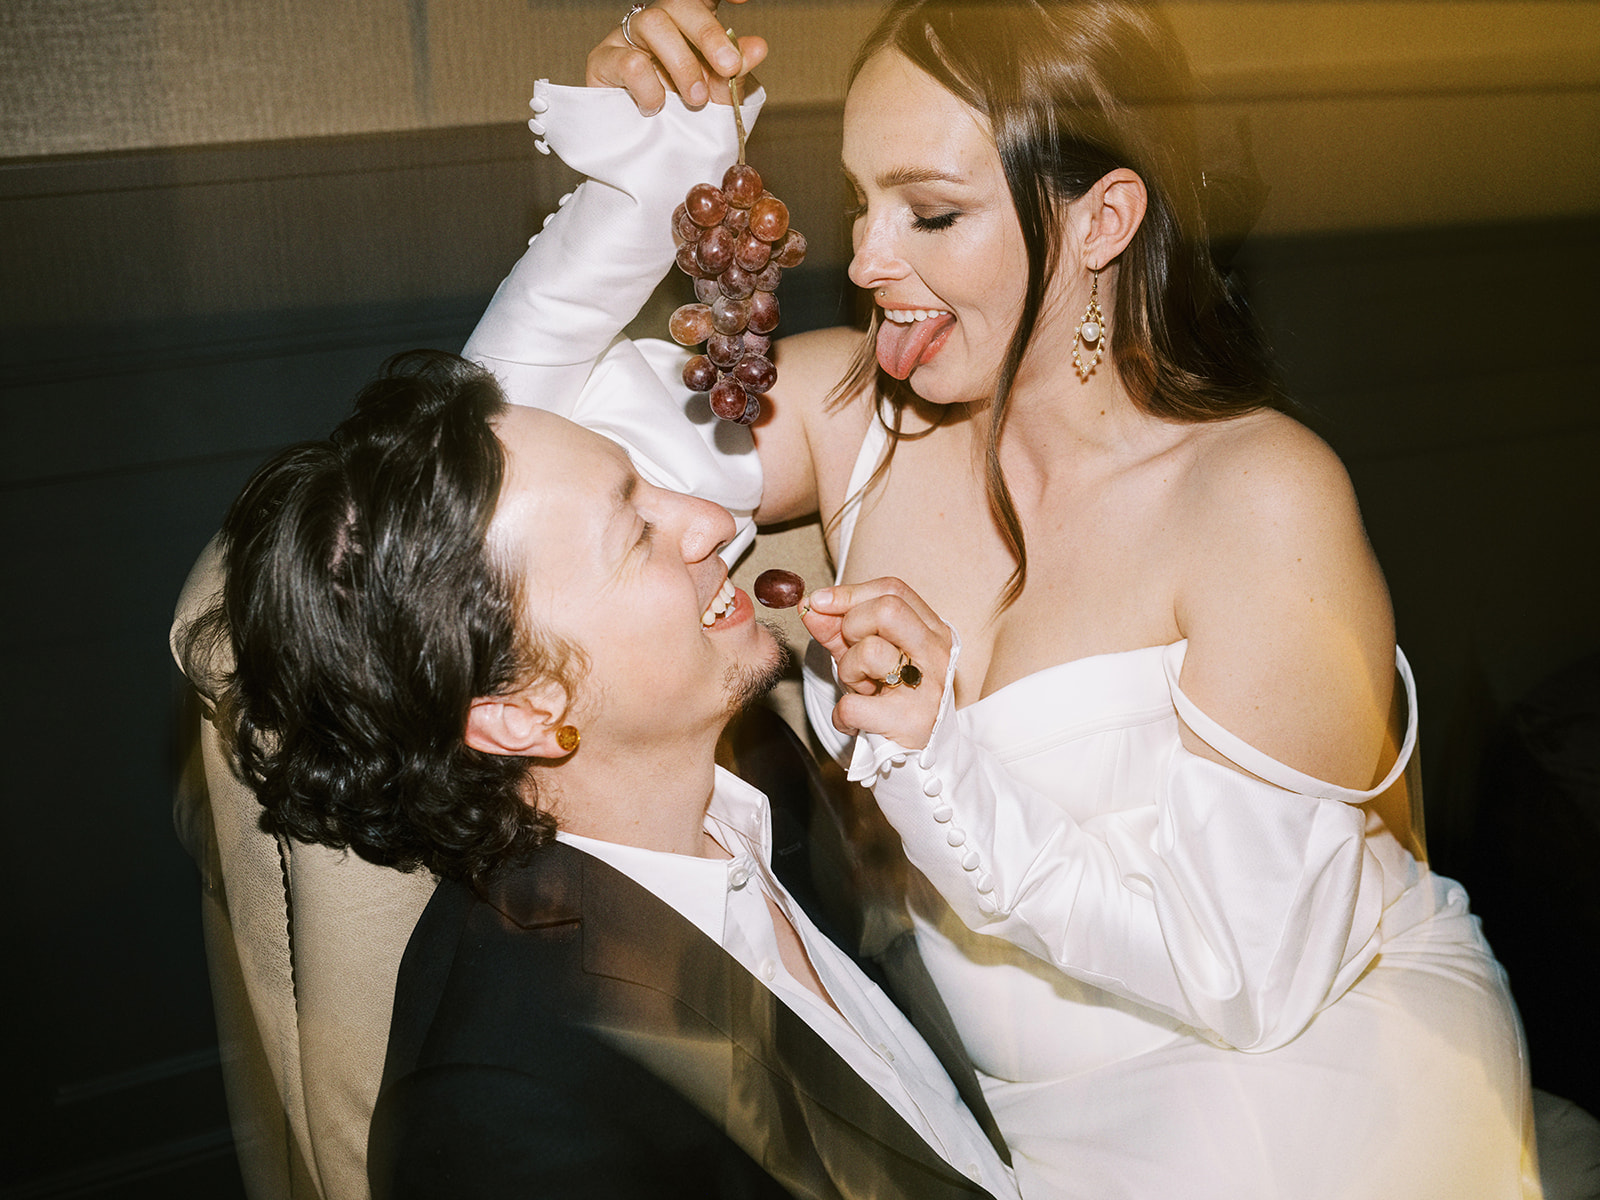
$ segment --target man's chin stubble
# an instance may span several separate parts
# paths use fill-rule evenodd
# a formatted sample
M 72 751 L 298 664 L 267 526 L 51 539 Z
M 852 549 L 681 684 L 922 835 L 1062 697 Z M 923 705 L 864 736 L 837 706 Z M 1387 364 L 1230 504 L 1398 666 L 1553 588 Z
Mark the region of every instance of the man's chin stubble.
M 762 620 L 757 620 L 771 635 L 775 651 L 768 662 L 754 665 L 729 664 L 725 680 L 726 691 L 729 697 L 729 717 L 743 711 L 764 697 L 784 678 L 791 660 L 791 654 L 781 632 L 775 624 Z

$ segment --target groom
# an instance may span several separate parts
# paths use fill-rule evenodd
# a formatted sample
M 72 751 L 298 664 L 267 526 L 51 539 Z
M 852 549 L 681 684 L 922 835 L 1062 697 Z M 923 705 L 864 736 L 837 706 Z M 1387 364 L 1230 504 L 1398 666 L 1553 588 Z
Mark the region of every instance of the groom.
M 725 509 L 645 482 L 616 444 L 546 411 L 505 405 L 492 376 L 450 355 L 412 354 L 391 365 L 329 441 L 293 448 L 257 472 L 225 522 L 227 585 L 212 626 L 230 637 L 238 669 L 220 707 L 239 764 L 276 831 L 444 877 L 406 949 L 368 1157 L 374 1196 L 1015 1196 L 1011 1174 L 925 1040 L 773 873 L 774 818 L 763 794 L 713 764 L 718 734 L 769 682 L 780 653 L 716 553 L 735 533 Z

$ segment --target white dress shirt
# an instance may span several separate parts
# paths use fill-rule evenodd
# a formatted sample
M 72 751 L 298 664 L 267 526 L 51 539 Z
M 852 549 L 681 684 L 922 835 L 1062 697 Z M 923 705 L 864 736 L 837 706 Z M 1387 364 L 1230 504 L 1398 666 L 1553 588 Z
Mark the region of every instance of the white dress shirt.
M 704 831 L 732 856 L 726 860 L 665 853 L 558 832 L 558 839 L 605 862 L 657 896 L 723 948 L 831 1046 L 943 1157 L 1001 1200 L 1018 1196 L 1014 1179 L 963 1102 L 938 1059 L 905 1016 L 841 949 L 821 933 L 771 870 L 771 823 L 765 795 L 719 767 Z M 782 960 L 767 897 L 789 918 L 833 1006 L 828 1004 L 791 975 Z

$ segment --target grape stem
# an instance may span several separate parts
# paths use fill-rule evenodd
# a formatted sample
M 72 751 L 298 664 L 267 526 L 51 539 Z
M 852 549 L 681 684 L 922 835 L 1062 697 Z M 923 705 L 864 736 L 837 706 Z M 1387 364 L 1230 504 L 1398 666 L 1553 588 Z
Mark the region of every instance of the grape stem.
M 745 161 L 746 132 L 742 119 L 741 74 L 730 79 L 729 84 L 738 144 L 738 164 L 743 165 Z M 737 48 L 737 42 L 731 28 L 724 31 Z

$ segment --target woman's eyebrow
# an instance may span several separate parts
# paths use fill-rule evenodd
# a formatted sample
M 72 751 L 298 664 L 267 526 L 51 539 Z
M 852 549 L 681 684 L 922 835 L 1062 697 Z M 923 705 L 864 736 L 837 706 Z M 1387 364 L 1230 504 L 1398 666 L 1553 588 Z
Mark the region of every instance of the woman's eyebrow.
M 900 166 L 886 170 L 876 177 L 877 186 L 884 189 L 929 182 L 942 182 L 964 185 L 967 181 L 965 176 L 933 167 Z M 841 164 L 841 169 L 847 180 L 853 186 L 858 186 L 858 181 L 848 167 Z
M 907 166 L 889 169 L 878 176 L 879 187 L 887 188 L 931 182 L 964 183 L 965 177 L 933 167 L 912 167 Z

